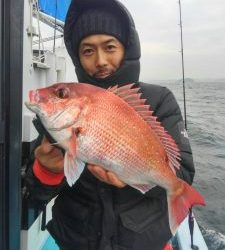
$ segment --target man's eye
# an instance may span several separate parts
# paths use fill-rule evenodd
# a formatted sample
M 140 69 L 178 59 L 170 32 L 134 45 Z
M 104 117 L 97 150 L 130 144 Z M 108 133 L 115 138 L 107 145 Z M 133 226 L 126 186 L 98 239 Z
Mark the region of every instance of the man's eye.
M 86 56 L 91 55 L 92 55 L 93 51 L 92 49 L 84 49 L 82 53 L 84 55 L 88 55 Z
M 107 45 L 107 50 L 110 51 L 115 51 L 116 47 L 115 45 Z

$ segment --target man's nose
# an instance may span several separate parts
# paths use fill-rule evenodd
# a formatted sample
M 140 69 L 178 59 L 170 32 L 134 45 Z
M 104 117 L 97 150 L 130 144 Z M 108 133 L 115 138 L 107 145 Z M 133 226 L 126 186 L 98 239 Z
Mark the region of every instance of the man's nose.
M 108 64 L 107 60 L 107 56 L 106 53 L 105 53 L 102 51 L 98 51 L 96 59 L 96 67 L 102 67 L 107 65 Z

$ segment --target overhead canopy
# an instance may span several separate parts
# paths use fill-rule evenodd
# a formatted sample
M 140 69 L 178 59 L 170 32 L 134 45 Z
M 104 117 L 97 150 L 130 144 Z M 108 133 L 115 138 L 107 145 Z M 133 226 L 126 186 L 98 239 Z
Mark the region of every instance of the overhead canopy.
M 66 15 L 66 14 L 70 4 L 71 0 L 38 0 L 38 2 L 40 10 L 46 14 L 51 16 L 55 18 L 55 17 L 59 20 L 63 21 L 64 23 Z

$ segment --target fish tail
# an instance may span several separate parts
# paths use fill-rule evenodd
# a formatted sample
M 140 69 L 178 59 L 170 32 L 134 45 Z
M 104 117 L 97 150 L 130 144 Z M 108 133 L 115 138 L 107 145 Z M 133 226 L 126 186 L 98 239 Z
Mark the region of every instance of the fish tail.
M 181 180 L 180 179 L 181 184 L 181 188 L 176 192 L 167 195 L 168 206 L 169 216 L 169 223 L 171 231 L 175 236 L 175 234 L 177 229 L 181 222 L 184 220 L 188 213 L 190 208 L 194 205 L 205 205 L 205 201 L 201 194 L 198 192 L 191 186 L 187 183 Z

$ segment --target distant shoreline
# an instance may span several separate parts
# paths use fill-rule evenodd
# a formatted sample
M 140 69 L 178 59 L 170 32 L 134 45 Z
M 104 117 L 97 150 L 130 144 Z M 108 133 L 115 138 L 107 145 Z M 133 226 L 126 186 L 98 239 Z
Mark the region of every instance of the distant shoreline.
M 225 83 L 225 77 L 224 79 L 218 78 L 213 79 L 205 78 L 206 79 L 202 78 L 185 78 L 185 82 L 188 83 L 195 83 L 193 82 L 200 83 L 215 83 L 213 82 L 220 83 Z M 153 80 L 149 79 L 151 80 L 142 80 L 143 82 L 154 83 L 181 83 L 184 81 L 181 79 L 175 79 L 159 80 L 151 79 Z

